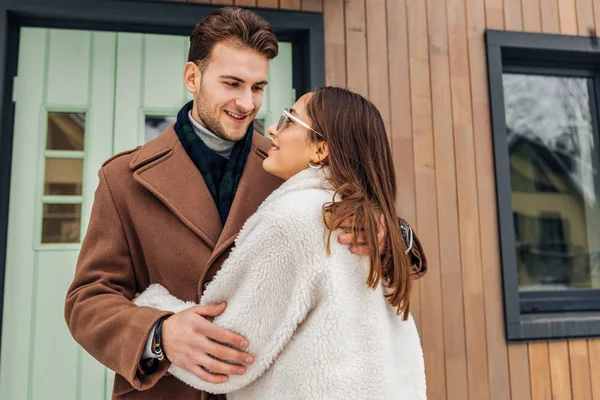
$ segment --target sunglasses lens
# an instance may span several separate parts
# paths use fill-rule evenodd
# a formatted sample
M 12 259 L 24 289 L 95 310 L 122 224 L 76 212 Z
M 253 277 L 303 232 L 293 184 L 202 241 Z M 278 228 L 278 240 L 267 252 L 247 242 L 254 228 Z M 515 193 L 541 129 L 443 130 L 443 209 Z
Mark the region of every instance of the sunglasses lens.
M 286 115 L 282 113 L 282 114 L 277 124 L 276 130 L 278 132 L 285 128 L 287 119 Z

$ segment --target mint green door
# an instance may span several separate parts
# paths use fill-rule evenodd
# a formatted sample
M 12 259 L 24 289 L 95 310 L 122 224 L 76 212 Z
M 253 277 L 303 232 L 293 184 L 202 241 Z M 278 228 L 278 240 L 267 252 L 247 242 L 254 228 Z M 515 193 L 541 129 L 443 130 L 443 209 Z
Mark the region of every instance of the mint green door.
M 110 399 L 113 375 L 78 346 L 70 336 L 63 317 L 64 297 L 73 276 L 80 243 L 85 233 L 101 163 L 115 153 L 139 145 L 152 138 L 170 121 L 189 96 L 182 83 L 182 67 L 186 60 L 188 39 L 184 37 L 101 32 L 25 28 L 21 30 L 18 76 L 15 80 L 14 100 L 16 105 L 13 151 L 0 368 L 0 400 L 48 399 Z M 282 43 L 280 56 L 271 62 L 269 74 L 270 83 L 258 118 L 267 125 L 278 118 L 280 109 L 293 103 L 291 44 Z

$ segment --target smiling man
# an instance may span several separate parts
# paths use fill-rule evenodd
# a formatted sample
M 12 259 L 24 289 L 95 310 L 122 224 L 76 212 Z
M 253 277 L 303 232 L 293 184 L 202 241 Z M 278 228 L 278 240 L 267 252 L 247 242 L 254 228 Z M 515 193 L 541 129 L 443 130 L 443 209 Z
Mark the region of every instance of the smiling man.
M 226 304 L 197 307 L 174 314 L 136 305 L 131 300 L 153 283 L 159 283 L 180 299 L 197 302 L 229 253 L 242 226 L 258 207 L 283 181 L 263 171 L 262 164 L 271 145 L 270 140 L 253 132 L 252 122 L 261 107 L 267 79 L 269 61 L 278 55 L 278 44 L 271 25 L 254 12 L 227 6 L 217 10 L 197 25 L 190 38 L 189 61 L 185 64 L 183 80 L 193 99 L 179 111 L 176 122 L 157 138 L 141 147 L 116 155 L 104 163 L 99 172 L 99 181 L 87 233 L 82 245 L 74 279 L 66 298 L 65 317 L 73 337 L 94 357 L 116 373 L 112 399 L 207 399 L 215 396 L 197 391 L 167 373 L 171 362 L 210 383 L 225 382 L 231 374 L 243 374 L 254 361 L 253 355 L 247 353 L 248 342 L 244 337 L 212 324 L 211 320 L 223 312 Z M 357 254 L 365 253 L 365 246 L 350 247 Z M 352 241 L 351 235 L 340 235 L 340 241 Z M 425 270 L 424 257 L 418 265 L 422 275 Z M 418 259 L 420 246 L 414 246 L 413 255 Z
M 267 79 L 269 61 L 278 55 L 278 44 L 271 25 L 254 12 L 227 6 L 217 10 L 197 25 L 191 35 L 188 62 L 184 65 L 183 81 L 194 98 L 179 111 L 176 123 L 154 140 L 136 149 L 116 155 L 106 162 L 99 172 L 99 181 L 88 230 L 82 246 L 74 280 L 66 297 L 65 316 L 73 337 L 93 356 L 116 373 L 113 399 L 206 399 L 209 395 L 197 391 L 166 373 L 171 362 L 209 382 L 221 382 L 228 379 L 228 375 L 245 373 L 245 366 L 253 363 L 253 356 L 244 351 L 249 343 L 241 336 L 213 325 L 210 320 L 224 311 L 226 305 L 199 307 L 172 315 L 148 308 L 137 307 L 130 301 L 152 283 L 161 283 L 179 298 L 197 302 L 231 249 L 234 240 L 247 218 L 254 213 L 262 201 L 282 183 L 279 179 L 265 172 L 261 166 L 270 145 L 268 139 L 253 132 L 252 122 L 261 106 Z

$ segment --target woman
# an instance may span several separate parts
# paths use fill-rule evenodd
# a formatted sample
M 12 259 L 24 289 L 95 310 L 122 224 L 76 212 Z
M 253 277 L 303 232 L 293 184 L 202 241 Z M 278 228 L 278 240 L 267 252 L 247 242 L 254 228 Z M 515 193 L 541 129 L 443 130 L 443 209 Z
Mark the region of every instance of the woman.
M 286 180 L 260 207 L 244 226 L 229 257 L 204 293 L 200 304 L 228 302 L 225 312 L 214 320 L 215 324 L 239 333 L 249 339 L 249 352 L 255 355 L 255 362 L 243 376 L 232 375 L 225 384 L 205 383 L 193 374 L 172 365 L 169 372 L 198 389 L 214 393 L 228 393 L 228 399 L 329 399 L 400 399 L 413 400 L 426 398 L 423 354 L 415 324 L 409 313 L 411 278 L 406 244 L 396 220 L 395 203 L 396 189 L 393 163 L 383 121 L 376 107 L 361 96 L 341 88 L 325 87 L 304 95 L 292 108 L 284 111 L 278 125 L 269 127 L 273 142 L 263 166 L 266 171 Z M 372 257 L 357 257 L 330 237 L 349 216 L 353 218 L 356 231 L 361 230 Z M 136 300 L 136 304 L 177 312 L 195 305 L 178 300 L 159 285 L 152 285 Z M 376 236 L 381 218 L 388 228 L 381 258 Z

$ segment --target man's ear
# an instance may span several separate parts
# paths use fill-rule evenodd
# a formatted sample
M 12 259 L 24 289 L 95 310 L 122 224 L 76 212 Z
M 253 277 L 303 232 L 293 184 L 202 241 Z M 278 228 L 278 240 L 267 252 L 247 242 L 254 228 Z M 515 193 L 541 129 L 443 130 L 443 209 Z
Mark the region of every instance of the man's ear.
M 187 62 L 184 67 L 183 76 L 184 85 L 190 93 L 194 94 L 198 92 L 199 87 L 201 80 L 201 76 L 202 72 L 197 64 L 193 62 Z

